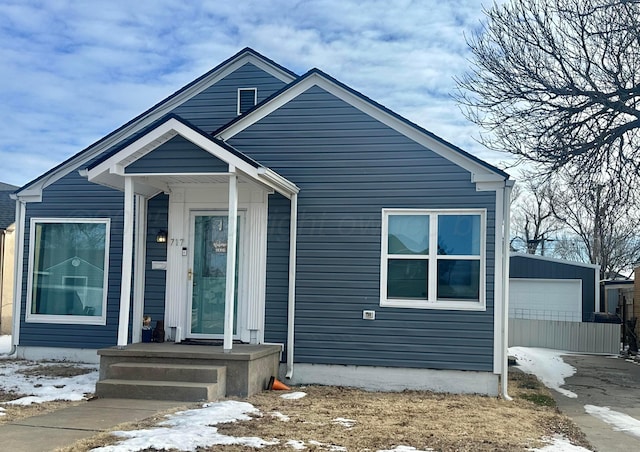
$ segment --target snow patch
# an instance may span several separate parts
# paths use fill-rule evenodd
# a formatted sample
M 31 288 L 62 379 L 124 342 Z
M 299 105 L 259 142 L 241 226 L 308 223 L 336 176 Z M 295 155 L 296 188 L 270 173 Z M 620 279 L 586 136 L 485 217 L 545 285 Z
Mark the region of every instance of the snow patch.
M 567 364 L 562 360 L 561 356 L 571 354 L 571 352 L 539 348 L 519 347 L 508 347 L 509 355 L 515 356 L 519 367 L 525 372 L 535 375 L 547 387 L 553 389 L 569 398 L 578 398 L 576 393 L 560 387 L 565 384 L 565 379 L 575 374 L 576 370 L 574 367 Z
M 607 407 L 601 407 L 590 405 L 585 405 L 585 411 L 589 414 L 599 419 L 612 426 L 614 430 L 619 431 L 640 438 L 640 421 L 630 416 L 620 412 L 612 410 Z
M 536 452 L 591 452 L 590 450 L 583 447 L 571 444 L 570 441 L 561 435 L 555 435 L 551 438 L 543 438 L 543 441 L 550 443 L 542 448 L 530 449 L 531 451 Z
M 77 401 L 86 399 L 86 394 L 92 394 L 95 390 L 95 385 L 98 379 L 98 365 L 84 364 L 73 364 L 74 366 L 92 370 L 89 373 L 72 377 L 49 377 L 45 375 L 29 375 L 24 372 L 36 367 L 51 365 L 52 367 L 60 363 L 42 363 L 30 361 L 17 361 L 15 362 L 4 362 L 0 368 L 0 390 L 11 391 L 21 394 L 28 394 L 24 397 L 6 402 L 4 404 L 21 405 L 27 405 L 57 400 L 64 400 Z
M 111 433 L 127 439 L 114 445 L 93 449 L 94 452 L 131 452 L 152 449 L 164 450 L 173 449 L 190 452 L 195 451 L 200 447 L 208 447 L 216 445 L 242 445 L 255 448 L 259 448 L 269 445 L 278 445 L 278 441 L 267 441 L 257 437 L 232 437 L 218 433 L 218 429 L 213 425 L 241 420 L 252 420 L 251 414 L 260 413 L 254 406 L 246 402 L 232 401 L 223 401 L 204 404 L 202 408 L 183 411 L 167 416 L 167 420 L 160 423 L 158 427 L 148 429 L 129 431 L 116 431 Z
M 348 429 L 351 429 L 356 424 L 356 420 L 350 419 L 340 417 L 332 420 L 332 423 L 343 426 L 344 427 Z
M 299 399 L 305 397 L 307 394 L 303 392 L 290 392 L 292 393 L 287 393 L 280 396 L 281 398 L 291 400 Z
M 379 450 L 376 452 L 430 452 L 435 450 L 431 448 L 419 450 L 411 446 L 401 445 L 399 445 L 395 447 L 397 448 L 391 449 Z
M 285 443 L 285 446 L 288 446 L 296 450 L 302 450 L 306 449 L 305 443 L 303 441 L 295 440 L 290 440 Z
M 4 416 L 6 415 L 5 410 L 6 412 L 5 408 L 1 407 L 0 408 L 0 416 Z
M 284 422 L 289 422 L 291 418 L 279 412 L 275 411 L 274 411 L 270 413 L 271 416 Z

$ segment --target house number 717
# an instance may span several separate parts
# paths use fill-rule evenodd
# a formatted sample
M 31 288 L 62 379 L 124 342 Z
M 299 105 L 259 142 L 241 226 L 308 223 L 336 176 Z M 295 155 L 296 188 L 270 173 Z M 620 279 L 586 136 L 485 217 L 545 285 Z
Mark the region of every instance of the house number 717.
M 182 246 L 184 239 L 179 239 L 171 238 L 170 246 Z

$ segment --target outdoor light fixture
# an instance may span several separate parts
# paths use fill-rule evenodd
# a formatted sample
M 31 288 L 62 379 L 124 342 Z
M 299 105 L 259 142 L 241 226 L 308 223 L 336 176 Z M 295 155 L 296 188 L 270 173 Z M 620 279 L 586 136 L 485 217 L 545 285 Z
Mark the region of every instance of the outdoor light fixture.
M 159 230 L 156 236 L 156 242 L 159 243 L 166 243 L 167 241 L 167 231 L 163 230 Z

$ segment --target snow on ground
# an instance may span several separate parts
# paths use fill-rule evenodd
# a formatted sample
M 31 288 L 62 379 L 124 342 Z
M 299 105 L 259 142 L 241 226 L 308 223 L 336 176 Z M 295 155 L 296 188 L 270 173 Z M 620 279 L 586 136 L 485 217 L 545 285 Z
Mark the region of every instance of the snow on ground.
M 183 411 L 167 416 L 167 420 L 160 423 L 158 427 L 141 430 L 125 431 L 116 431 L 111 433 L 126 439 L 115 445 L 93 449 L 94 452 L 112 452 L 139 451 L 154 448 L 159 450 L 172 449 L 183 451 L 195 451 L 199 447 L 208 447 L 216 445 L 243 445 L 256 448 L 278 444 L 278 441 L 268 441 L 255 437 L 232 437 L 218 433 L 215 424 L 233 422 L 240 420 L 251 420 L 250 414 L 258 414 L 258 410 L 248 402 L 227 401 L 204 404 L 202 408 Z
M 543 439 L 550 443 L 544 447 L 540 449 L 530 449 L 534 452 L 590 452 L 590 450 L 582 447 L 571 444 L 567 439 L 560 435 L 556 435 L 552 438 Z
M 640 421 L 623 413 L 612 410 L 607 407 L 601 407 L 590 405 L 585 405 L 585 411 L 589 414 L 611 425 L 615 431 L 621 431 L 630 435 L 640 438 Z
M 302 398 L 306 396 L 307 394 L 303 392 L 290 392 L 292 393 L 287 393 L 280 396 L 281 398 L 285 399 L 294 400 Z
M 435 450 L 431 448 L 419 450 L 410 446 L 400 445 L 393 449 L 381 450 L 376 451 L 379 452 L 427 452 Z
M 94 392 L 98 374 L 97 365 L 81 364 L 74 364 L 74 366 L 91 369 L 91 373 L 72 377 L 58 377 L 52 378 L 45 375 L 28 375 L 23 372 L 39 366 L 55 363 L 41 363 L 30 361 L 5 361 L 0 364 L 0 390 L 11 391 L 28 396 L 5 402 L 5 404 L 26 405 L 56 400 L 66 400 L 75 401 L 85 399 L 85 394 Z
M 9 335 L 3 335 L 1 336 L 0 337 L 0 358 L 7 354 L 11 351 L 11 336 Z
M 575 374 L 576 370 L 573 366 L 566 364 L 560 356 L 570 354 L 571 352 L 539 348 L 519 347 L 509 347 L 508 351 L 510 356 L 515 356 L 517 360 L 517 364 L 523 371 L 535 375 L 546 386 L 570 398 L 578 398 L 576 393 L 560 387 L 565 383 L 565 379 Z

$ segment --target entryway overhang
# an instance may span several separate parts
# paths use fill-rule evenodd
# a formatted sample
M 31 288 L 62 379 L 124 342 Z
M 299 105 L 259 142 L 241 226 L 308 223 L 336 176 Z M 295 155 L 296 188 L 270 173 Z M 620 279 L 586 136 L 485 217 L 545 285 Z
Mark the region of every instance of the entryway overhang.
M 171 193 L 173 187 L 200 184 L 228 184 L 228 228 L 227 261 L 223 347 L 225 351 L 231 351 L 233 343 L 234 308 L 235 286 L 238 201 L 238 184 L 252 184 L 261 187 L 268 193 L 276 192 L 291 200 L 288 337 L 288 349 L 293 349 L 293 317 L 295 301 L 295 290 L 297 203 L 298 187 L 278 173 L 259 163 L 220 140 L 213 137 L 175 115 L 167 115 L 148 127 L 133 138 L 79 172 L 91 182 L 119 190 L 124 192 L 124 216 L 122 254 L 122 272 L 117 347 L 124 347 L 128 344 L 131 300 L 133 291 L 134 321 L 140 320 L 144 294 L 144 278 L 139 276 L 144 273 L 146 220 L 146 208 L 148 199 L 162 192 Z M 179 164 L 174 167 L 155 167 L 154 162 L 161 156 L 174 158 L 183 163 L 191 158 L 204 165 L 194 164 L 185 171 L 183 165 Z M 182 156 L 180 152 L 168 151 L 162 146 L 175 138 L 196 145 Z M 167 275 L 167 285 L 172 284 L 171 278 L 178 278 L 182 275 Z

